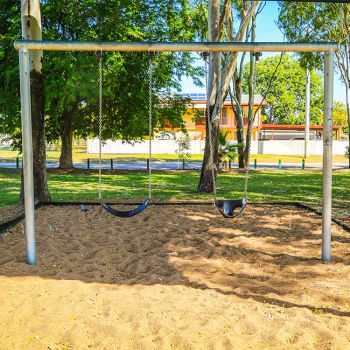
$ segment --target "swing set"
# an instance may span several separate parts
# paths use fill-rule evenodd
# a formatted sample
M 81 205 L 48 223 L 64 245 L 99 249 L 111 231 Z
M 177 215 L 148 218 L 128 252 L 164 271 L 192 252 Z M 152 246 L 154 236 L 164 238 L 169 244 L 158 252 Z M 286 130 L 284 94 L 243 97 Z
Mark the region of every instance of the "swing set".
M 209 160 L 212 171 L 211 173 L 212 177 L 214 197 L 214 205 L 217 207 L 224 218 L 234 218 L 240 215 L 244 210 L 247 203 L 247 199 L 249 172 L 249 160 L 245 174 L 245 181 L 244 196 L 242 199 L 234 200 L 217 200 L 216 175 L 215 177 L 216 165 L 214 161 L 214 152 L 212 138 L 212 122 L 209 113 L 209 108 L 206 108 L 206 112 L 209 128 L 209 144 L 210 156 Z M 101 204 L 104 209 L 114 216 L 124 218 L 129 218 L 139 214 L 145 210 L 151 202 L 152 193 L 151 178 L 152 141 L 152 91 L 153 61 L 153 53 L 150 53 L 149 59 L 148 78 L 149 87 L 148 102 L 148 124 L 149 152 L 148 157 L 149 161 L 148 172 L 148 197 L 138 206 L 129 210 L 118 210 L 112 207 L 108 204 L 104 202 Z M 100 201 L 102 198 L 102 146 L 103 140 L 102 136 L 103 116 L 103 96 L 102 51 L 99 54 L 99 113 L 98 117 L 99 127 L 99 161 L 98 194 Z M 203 56 L 205 64 L 205 79 L 206 95 L 209 96 L 208 89 L 208 63 L 206 58 L 210 57 L 208 53 L 203 53 Z M 251 142 L 249 137 L 247 147 L 249 156 L 250 153 L 250 148 Z M 207 100 L 207 106 L 209 105 Z
M 25 227 L 27 262 L 32 265 L 36 264 L 35 219 L 32 138 L 31 113 L 30 68 L 30 52 L 35 50 L 60 51 L 86 51 L 99 52 L 112 51 L 147 52 L 152 53 L 165 51 L 172 52 L 290 52 L 324 52 L 324 117 L 323 164 L 323 191 L 322 214 L 322 260 L 331 261 L 331 220 L 332 208 L 331 204 L 332 182 L 332 120 L 334 65 L 334 52 L 337 47 L 335 43 L 280 43 L 266 42 L 262 43 L 232 42 L 183 42 L 177 43 L 161 42 L 80 42 L 19 40 L 15 42 L 15 47 L 19 52 L 20 84 L 22 127 L 23 163 L 25 210 Z M 238 200 L 216 200 L 215 170 L 213 165 L 214 195 L 214 202 L 224 217 L 232 218 L 240 214 L 245 208 L 247 201 L 248 175 L 246 172 L 245 189 L 243 198 Z M 131 217 L 140 213 L 151 203 L 151 167 L 149 167 L 149 196 L 137 207 L 128 211 L 116 210 L 106 203 L 102 204 L 103 208 L 113 215 L 120 217 Z M 100 58 L 100 77 L 99 120 L 100 124 L 99 131 L 100 148 L 99 187 L 99 195 L 101 200 L 101 159 L 102 137 L 102 58 Z M 152 81 L 152 60 L 150 60 L 149 79 L 149 137 L 152 133 L 152 102 L 151 97 Z M 211 138 L 209 136 L 211 160 L 212 163 L 213 147 Z M 151 136 L 149 142 L 149 155 L 151 160 Z M 207 115 L 209 130 L 212 126 L 212 122 Z

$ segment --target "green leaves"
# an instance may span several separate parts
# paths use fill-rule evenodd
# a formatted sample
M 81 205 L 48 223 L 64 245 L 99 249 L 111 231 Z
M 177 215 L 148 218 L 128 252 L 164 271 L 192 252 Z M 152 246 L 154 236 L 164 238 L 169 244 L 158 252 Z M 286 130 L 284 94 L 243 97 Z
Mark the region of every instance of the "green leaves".
M 305 86 L 306 82 L 305 75 L 305 70 L 297 60 L 288 55 L 284 54 L 273 81 L 272 86 L 266 98 L 270 106 L 269 116 L 269 121 L 278 124 L 303 124 L 305 117 Z M 311 73 L 311 89 L 310 116 L 312 125 L 321 123 L 323 98 L 322 78 L 320 74 L 313 71 Z M 259 61 L 256 65 L 257 76 L 256 81 L 256 93 L 264 94 L 267 90 L 271 79 L 276 68 L 280 60 L 280 56 L 274 56 Z M 243 88 L 246 92 L 248 88 L 249 66 L 246 64 L 244 74 Z
M 192 6 L 188 0 L 166 0 L 161 2 L 154 0 L 47 0 L 42 3 L 42 20 L 43 40 L 116 41 L 190 41 L 198 37 L 198 28 L 195 23 L 203 10 L 201 3 Z M 62 116 L 70 114 L 73 118 L 72 126 L 76 137 L 92 137 L 97 135 L 98 95 L 98 60 L 95 53 L 81 52 L 52 52 L 44 52 L 43 68 L 45 83 L 45 109 L 46 133 L 48 141 L 57 140 L 67 124 Z M 149 55 L 144 53 L 117 53 L 109 52 L 103 54 L 103 138 L 141 139 L 148 134 L 148 69 Z M 13 42 L 20 37 L 21 28 L 20 13 L 20 4 L 9 0 L 2 0 L 0 10 L 0 130 L 17 138 L 21 136 L 17 131 L 20 127 L 20 120 L 18 60 L 17 52 L 13 48 Z M 171 97 L 169 91 L 180 88 L 180 77 L 185 75 L 197 78 L 202 74 L 201 70 L 193 67 L 194 58 L 188 53 L 164 53 L 156 55 L 154 62 L 155 68 L 153 83 L 154 126 L 161 127 L 164 115 L 174 124 L 183 125 L 182 117 L 186 101 L 182 101 L 177 97 Z M 167 92 L 167 108 L 157 109 L 159 102 L 159 93 Z

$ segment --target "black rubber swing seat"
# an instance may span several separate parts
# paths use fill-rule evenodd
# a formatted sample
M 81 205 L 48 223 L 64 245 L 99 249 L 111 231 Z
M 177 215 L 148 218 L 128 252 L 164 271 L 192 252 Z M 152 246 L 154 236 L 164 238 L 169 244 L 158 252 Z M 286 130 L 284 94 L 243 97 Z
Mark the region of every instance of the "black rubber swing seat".
M 120 210 L 116 210 L 106 203 L 102 203 L 102 207 L 111 214 L 117 217 L 125 218 L 129 218 L 139 214 L 140 213 L 145 210 L 150 203 L 150 199 L 145 199 L 143 203 L 136 207 L 131 209 L 131 210 L 124 211 Z
M 215 201 L 215 205 L 217 206 L 221 213 L 225 218 L 234 218 L 238 216 L 242 213 L 246 206 L 247 202 L 246 198 L 242 198 L 244 199 L 234 200 L 217 200 Z

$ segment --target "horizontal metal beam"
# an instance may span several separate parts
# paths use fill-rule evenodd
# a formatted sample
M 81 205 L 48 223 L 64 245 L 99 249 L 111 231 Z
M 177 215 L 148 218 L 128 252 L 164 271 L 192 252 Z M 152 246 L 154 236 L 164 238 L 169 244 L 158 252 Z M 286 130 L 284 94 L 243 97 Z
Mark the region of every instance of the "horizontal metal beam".
M 186 51 L 203 52 L 322 52 L 330 50 L 336 50 L 337 47 L 335 43 L 329 42 L 303 43 L 289 43 L 267 42 L 256 43 L 228 42 L 180 42 L 176 43 L 172 42 L 95 42 L 61 41 L 27 41 L 19 40 L 14 43 L 16 50 L 23 48 L 30 50 L 65 51 L 113 51 L 156 52 L 165 51 L 182 52 Z

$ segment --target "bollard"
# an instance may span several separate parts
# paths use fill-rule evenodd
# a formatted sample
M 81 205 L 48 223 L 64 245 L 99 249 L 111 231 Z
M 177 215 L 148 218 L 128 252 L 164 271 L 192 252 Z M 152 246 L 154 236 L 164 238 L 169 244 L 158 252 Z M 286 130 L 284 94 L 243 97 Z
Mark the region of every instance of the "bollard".
M 19 159 L 20 158 L 16 157 L 16 167 L 18 170 L 19 166 Z
M 147 160 L 147 171 L 149 171 L 150 164 L 150 160 L 148 158 Z
M 257 159 L 254 159 L 254 169 L 258 168 L 257 167 Z
M 87 169 L 90 169 L 90 160 L 88 157 L 87 162 Z
M 282 164 L 281 159 L 279 159 L 278 164 L 278 169 L 282 170 L 280 169 L 282 169 Z
M 185 161 L 186 160 L 182 159 L 182 170 L 185 170 Z
M 113 159 L 111 158 L 110 162 L 111 170 L 113 170 Z
M 302 159 L 302 169 L 305 169 L 305 159 Z
M 232 159 L 229 159 L 228 164 L 228 170 L 230 173 L 231 169 L 232 164 L 230 163 L 232 163 L 231 160 Z

